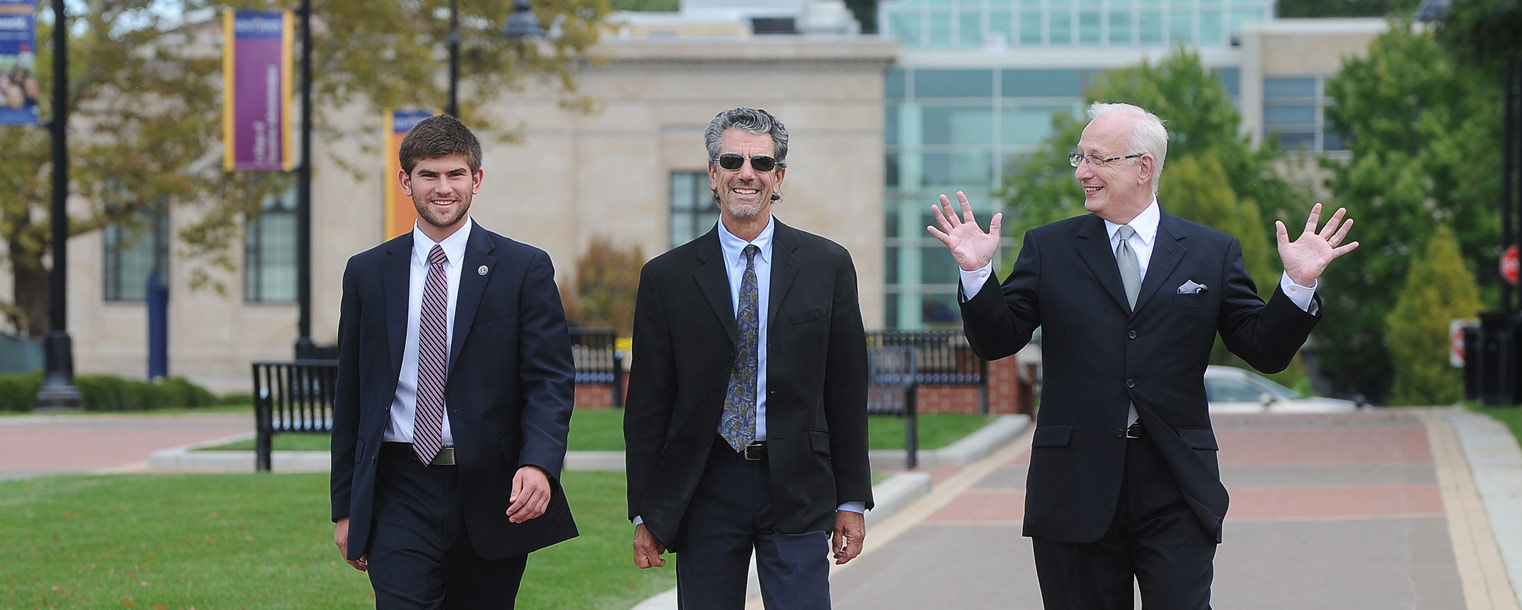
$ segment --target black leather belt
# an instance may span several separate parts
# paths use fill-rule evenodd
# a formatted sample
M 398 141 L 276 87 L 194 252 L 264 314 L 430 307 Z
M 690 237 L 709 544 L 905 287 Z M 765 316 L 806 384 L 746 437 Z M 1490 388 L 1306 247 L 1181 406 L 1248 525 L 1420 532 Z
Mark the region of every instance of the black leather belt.
M 767 459 L 767 443 L 763 441 L 754 441 L 737 452 L 733 448 L 722 436 L 716 435 L 713 451 L 722 453 L 715 453 L 714 456 L 727 456 L 732 455 L 744 461 L 751 462 L 761 462 Z
M 1146 438 L 1146 431 L 1139 420 L 1133 423 L 1127 428 L 1117 430 L 1117 438 L 1135 439 Z
M 414 462 L 421 462 L 416 453 L 412 443 L 390 442 L 383 442 L 379 455 L 383 457 L 392 458 L 408 459 Z M 442 447 L 428 465 L 433 466 L 452 466 L 456 465 L 455 447 Z

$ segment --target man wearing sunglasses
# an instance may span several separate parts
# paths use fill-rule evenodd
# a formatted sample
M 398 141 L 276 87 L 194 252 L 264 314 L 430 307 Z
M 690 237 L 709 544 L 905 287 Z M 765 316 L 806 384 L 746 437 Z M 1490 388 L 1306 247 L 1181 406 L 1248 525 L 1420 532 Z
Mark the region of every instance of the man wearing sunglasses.
M 1358 242 L 1343 243 L 1352 225 L 1341 208 L 1320 228 L 1321 204 L 1314 204 L 1302 234 L 1292 243 L 1282 222 L 1276 223 L 1278 248 L 1285 270 L 1266 304 L 1244 268 L 1239 242 L 1227 234 L 1169 215 L 1155 197 L 1167 149 L 1167 134 L 1159 117 L 1128 104 L 1093 104 L 1090 121 L 1070 159 L 1090 213 L 1027 231 L 1012 271 L 1000 286 L 992 272 L 1002 215 L 993 215 L 988 233 L 978 227 L 966 197 L 959 191 L 960 219 L 944 194 L 933 210 L 937 225 L 927 229 L 948 247 L 960 268 L 964 331 L 973 349 L 986 360 L 1006 357 L 1024 347 L 1037 327 L 1043 328 L 1044 390 L 1033 438 L 1027 483 L 1024 534 L 1032 538 L 1036 569 L 1045 609 L 1133 609 L 1133 585 L 1139 588 L 1144 608 L 1208 610 L 1214 557 L 1228 503 L 1219 468 L 1202 377 L 1217 334 L 1233 353 L 1261 371 L 1284 370 L 1319 319 L 1317 278 L 1331 261 L 1357 248 Z
M 854 267 L 847 250 L 828 240 L 787 226 L 771 216 L 786 172 L 788 133 L 780 121 L 762 109 L 738 108 L 718 113 L 706 130 L 708 169 L 720 220 L 709 233 L 651 260 L 643 269 L 637 295 L 625 425 L 629 518 L 634 521 L 633 562 L 641 569 L 665 566 L 664 551 L 676 552 L 679 601 L 681 608 L 736 610 L 744 607 L 748 564 L 755 554 L 763 599 L 768 609 L 829 609 L 829 556 L 842 565 L 860 554 L 865 530 L 862 512 L 872 506 L 866 432 L 866 349 Z

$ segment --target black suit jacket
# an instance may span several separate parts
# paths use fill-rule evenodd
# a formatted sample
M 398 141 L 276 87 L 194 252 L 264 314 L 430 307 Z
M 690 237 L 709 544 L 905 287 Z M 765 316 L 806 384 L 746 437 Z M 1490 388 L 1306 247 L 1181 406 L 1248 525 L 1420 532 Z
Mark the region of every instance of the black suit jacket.
M 836 509 L 842 502 L 861 501 L 872 507 L 866 412 L 866 351 L 854 267 L 847 250 L 826 239 L 788 227 L 774 218 L 773 257 L 768 304 L 766 424 L 772 500 L 778 528 L 785 533 L 833 529 Z M 668 547 L 677 548 L 676 534 L 714 443 L 737 347 L 734 313 L 717 228 L 650 261 L 643 268 L 637 297 L 625 426 L 629 517 L 641 516 L 649 531 Z
M 1134 403 L 1144 426 L 1163 455 L 1194 513 L 1219 542 L 1229 497 L 1220 482 L 1216 443 L 1209 416 L 1202 376 L 1217 333 L 1229 349 L 1260 371 L 1284 370 L 1319 318 L 1302 310 L 1278 290 L 1265 305 L 1243 265 L 1239 242 L 1226 234 L 1161 212 L 1156 240 L 1133 314 L 1130 310 L 1103 220 L 1091 214 L 1053 223 L 1028 231 L 1013 270 L 1000 288 L 992 277 L 974 298 L 961 304 L 966 335 L 974 350 L 987 360 L 1007 356 L 1024 346 L 1038 326 L 1042 328 L 1043 394 L 1034 434 L 1027 486 L 1024 534 L 1062 542 L 1084 543 L 1099 540 L 1112 520 L 1120 492 L 1126 441 L 1116 434 L 1125 424 L 1129 404 Z M 1197 294 L 1181 294 L 1178 287 L 1190 281 L 1207 287 Z
M 486 559 L 516 556 L 574 537 L 577 532 L 559 482 L 573 402 L 574 374 L 566 322 L 547 253 L 473 225 L 468 236 L 458 290 L 446 388 L 445 405 L 456 452 L 466 527 L 473 548 Z M 355 560 L 368 551 L 378 455 L 397 385 L 407 333 L 408 296 L 413 237 L 410 232 L 351 258 L 344 273 L 338 343 L 339 361 L 332 441 L 332 519 L 350 518 L 348 557 Z M 511 524 L 506 515 L 514 473 L 523 465 L 539 466 L 550 475 L 553 497 L 545 514 L 522 524 Z

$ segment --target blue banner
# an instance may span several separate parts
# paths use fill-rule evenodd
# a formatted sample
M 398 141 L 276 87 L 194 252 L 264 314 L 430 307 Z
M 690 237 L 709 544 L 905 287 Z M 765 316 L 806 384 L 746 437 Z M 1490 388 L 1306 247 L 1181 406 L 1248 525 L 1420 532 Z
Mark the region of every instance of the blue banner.
M 39 121 L 38 101 L 41 89 L 36 73 L 36 41 L 35 24 L 36 0 L 0 0 L 0 125 L 36 125 Z

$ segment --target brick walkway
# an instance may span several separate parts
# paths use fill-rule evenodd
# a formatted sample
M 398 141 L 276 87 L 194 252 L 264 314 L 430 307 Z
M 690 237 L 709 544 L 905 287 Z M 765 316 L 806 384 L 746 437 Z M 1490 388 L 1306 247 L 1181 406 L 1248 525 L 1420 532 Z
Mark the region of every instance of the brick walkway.
M 1213 606 L 1231 609 L 1442 609 L 1517 608 L 1516 599 L 1488 601 L 1482 577 L 1459 570 L 1482 557 L 1498 562 L 1493 541 L 1450 535 L 1459 522 L 1484 518 L 1484 512 L 1466 509 L 1460 483 L 1473 487 L 1461 454 L 1447 420 L 1417 411 L 1371 410 L 1343 415 L 1216 416 L 1223 478 L 1232 496 L 1223 543 L 1217 554 Z M 1020 610 L 1041 608 L 1029 540 L 1020 536 L 1029 432 L 1021 442 L 966 468 L 937 473 L 933 492 L 868 533 L 866 554 L 832 575 L 836 609 L 935 608 Z M 1442 461 L 1434 458 L 1436 445 L 1444 448 Z M 1446 480 L 1458 472 L 1465 480 Z
M 253 430 L 252 416 L 244 414 L 136 415 L 82 415 L 0 417 L 0 479 L 53 474 L 144 470 L 150 453 L 158 450 L 248 433 Z

